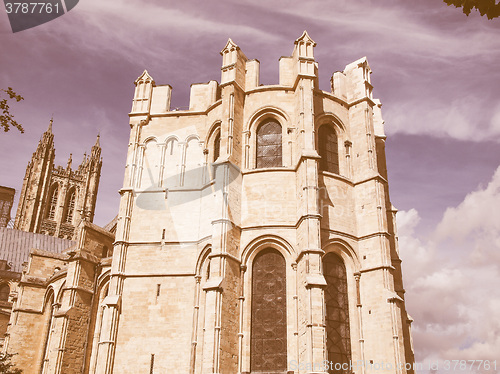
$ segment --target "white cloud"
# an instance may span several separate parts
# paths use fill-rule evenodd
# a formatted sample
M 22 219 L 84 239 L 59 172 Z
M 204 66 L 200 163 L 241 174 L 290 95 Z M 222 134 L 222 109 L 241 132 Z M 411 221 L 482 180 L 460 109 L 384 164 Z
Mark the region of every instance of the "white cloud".
M 441 361 L 457 359 L 462 360 L 498 360 L 500 351 L 500 321 L 497 316 L 500 305 L 500 291 L 497 280 L 500 275 L 500 208 L 500 166 L 486 187 L 480 188 L 468 194 L 458 206 L 448 208 L 434 233 L 425 237 L 418 230 L 419 215 L 415 209 L 398 213 L 399 239 L 406 290 L 407 309 L 414 319 L 413 328 L 413 336 L 417 362 L 429 362 L 437 359 Z
M 223 25 L 214 15 L 207 11 L 203 12 L 196 7 L 189 7 L 185 9 L 177 4 L 171 4 L 122 0 L 103 1 L 93 0 L 79 3 L 77 16 L 79 24 L 80 33 L 72 36 L 81 38 L 80 43 L 73 43 L 77 46 L 100 52 L 105 51 L 110 51 L 130 61 L 143 61 L 150 64 L 152 60 L 164 60 L 175 57 L 182 58 L 188 48 L 200 49 L 203 40 L 212 40 L 216 37 L 226 40 L 230 35 L 237 44 L 239 35 L 248 36 L 275 45 L 280 38 L 275 35 L 250 25 L 238 23 L 237 18 L 226 18 Z M 66 28 L 68 32 L 73 32 L 74 26 L 73 21 L 59 26 Z M 206 4 L 200 3 L 200 9 L 206 8 Z M 158 43 L 158 38 L 164 39 L 163 43 Z M 225 45 L 221 44 L 220 49 Z
M 461 32 L 457 32 L 457 25 L 449 21 L 444 23 L 443 17 L 439 17 L 437 6 L 433 9 L 426 7 L 419 12 L 413 6 L 395 2 L 386 3 L 367 0 L 355 1 L 333 1 L 324 0 L 309 2 L 299 2 L 290 6 L 290 1 L 282 0 L 282 12 L 292 14 L 314 17 L 315 21 L 331 28 L 335 28 L 336 32 L 345 31 L 355 35 L 369 35 L 373 42 L 370 46 L 365 45 L 363 49 L 370 48 L 366 53 L 370 55 L 377 53 L 394 54 L 421 60 L 452 63 L 454 59 L 463 59 L 480 56 L 491 61 L 497 56 L 500 48 L 500 41 L 496 36 L 498 31 L 494 25 L 473 23 L 460 23 Z M 440 18 L 441 22 L 433 22 L 435 18 Z M 351 44 L 356 47 L 356 42 Z M 450 8 L 445 10 L 454 11 Z
M 420 223 L 421 219 L 417 210 L 412 208 L 408 211 L 401 211 L 397 213 L 398 232 L 400 237 L 403 236 L 409 236 L 413 234 L 416 227 Z
M 387 109 L 384 114 L 387 123 L 386 130 L 388 134 L 402 133 L 407 134 L 423 134 L 437 137 L 471 141 L 495 141 L 500 142 L 500 106 L 490 116 L 478 97 L 464 96 L 447 103 L 439 99 L 431 101 L 422 100 L 418 105 L 412 102 L 398 106 L 393 106 Z
M 485 236 L 490 240 L 494 240 L 490 244 L 500 250 L 500 243 L 497 242 L 500 231 L 500 166 L 486 188 L 481 188 L 468 194 L 463 201 L 456 207 L 451 207 L 447 209 L 442 220 L 436 230 L 437 239 L 450 238 L 458 240 L 470 239 L 472 234 L 474 240 L 478 240 L 482 243 Z

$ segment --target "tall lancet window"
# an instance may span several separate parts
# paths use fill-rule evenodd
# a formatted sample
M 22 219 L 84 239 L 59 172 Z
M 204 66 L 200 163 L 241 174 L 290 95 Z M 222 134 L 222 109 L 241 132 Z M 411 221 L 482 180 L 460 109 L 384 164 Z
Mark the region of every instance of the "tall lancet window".
M 69 195 L 67 201 L 66 207 L 65 222 L 71 224 L 73 219 L 75 207 L 76 199 L 76 191 L 77 190 L 74 189 L 70 190 Z
M 266 249 L 257 255 L 253 263 L 252 278 L 252 302 L 251 325 L 251 371 L 270 373 L 285 372 L 287 368 L 287 334 L 286 311 L 286 267 L 285 260 L 279 252 L 273 249 Z
M 91 324 L 89 330 L 90 333 L 88 342 L 89 346 L 90 358 L 88 372 L 90 374 L 95 374 L 98 356 L 99 341 L 101 340 L 101 336 L 103 324 L 103 318 L 105 311 L 106 306 L 104 302 L 105 297 L 108 296 L 109 282 L 100 288 L 99 293 L 99 297 L 95 299 L 95 304 L 93 308 Z
M 257 131 L 256 154 L 256 168 L 278 167 L 282 167 L 282 129 L 280 124 L 275 121 L 268 121 L 259 126 Z
M 336 254 L 330 253 L 323 258 L 323 270 L 327 285 L 325 289 L 326 319 L 327 346 L 328 360 L 331 363 L 339 363 L 339 365 L 330 365 L 330 367 L 345 367 L 349 368 L 349 363 L 351 359 L 351 349 L 349 319 L 347 283 L 347 279 L 346 270 L 343 262 Z M 347 374 L 351 371 L 342 369 L 336 370 L 334 368 L 329 371 L 330 374 Z M 348 365 L 340 365 L 346 363 Z
M 214 162 L 219 158 L 220 154 L 220 146 L 221 140 L 220 131 L 218 131 L 214 139 L 213 152 L 213 162 Z
M 49 195 L 50 197 L 49 203 L 47 209 L 47 218 L 52 220 L 55 219 L 55 215 L 57 207 L 58 191 L 58 186 L 57 184 L 53 186 Z
M 54 329 L 54 319 L 53 315 L 54 309 L 54 294 L 52 293 L 47 299 L 43 309 L 43 318 L 45 329 L 44 344 L 42 352 L 41 374 L 45 374 L 48 373 L 49 367 L 49 358 L 51 349 L 50 349 L 52 341 Z
M 318 137 L 319 155 L 321 156 L 320 165 L 321 170 L 334 173 L 339 174 L 339 166 L 338 143 L 338 139 L 337 135 L 335 131 L 331 126 L 327 125 L 323 125 L 319 128 Z

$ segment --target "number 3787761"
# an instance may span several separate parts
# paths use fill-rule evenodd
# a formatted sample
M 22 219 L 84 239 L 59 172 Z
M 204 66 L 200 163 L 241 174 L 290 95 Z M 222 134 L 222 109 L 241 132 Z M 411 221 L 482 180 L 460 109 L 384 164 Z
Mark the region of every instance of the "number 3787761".
M 30 13 L 31 14 L 36 14 L 36 13 L 40 14 L 47 13 L 45 14 L 55 13 L 59 13 L 60 8 L 58 3 L 54 4 L 48 3 L 24 2 L 16 2 L 12 3 L 5 3 L 7 13 L 10 14 L 10 13 L 19 14 L 19 13 L 26 14 Z

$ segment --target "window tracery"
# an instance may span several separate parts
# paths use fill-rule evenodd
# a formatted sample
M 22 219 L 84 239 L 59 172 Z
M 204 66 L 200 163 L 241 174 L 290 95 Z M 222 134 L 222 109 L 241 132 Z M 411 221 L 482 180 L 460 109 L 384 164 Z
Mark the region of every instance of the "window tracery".
M 347 278 L 345 266 L 342 260 L 336 254 L 330 253 L 323 258 L 323 270 L 327 285 L 325 289 L 326 322 L 327 352 L 328 362 L 341 364 L 346 363 L 348 365 L 337 365 L 338 371 L 330 364 L 329 374 L 349 374 L 350 370 L 343 370 L 342 367 L 349 367 L 349 362 L 351 359 L 351 350 L 349 318 L 347 282 Z
M 339 174 L 339 162 L 338 141 L 338 137 L 335 131 L 331 126 L 327 125 L 323 125 L 319 128 L 318 135 L 318 141 L 319 155 L 321 156 L 320 165 L 320 170 L 334 173 Z
M 252 276 L 252 303 L 251 326 L 251 372 L 282 372 L 287 370 L 287 335 L 286 312 L 286 269 L 285 260 L 279 252 L 273 249 L 267 249 L 257 255 L 253 263 Z
M 257 130 L 256 153 L 256 168 L 278 167 L 282 167 L 282 129 L 280 124 L 274 120 L 270 120 L 260 125 Z
M 72 222 L 75 208 L 76 198 L 76 193 L 75 189 L 72 189 L 69 194 L 66 207 L 66 213 L 65 222 L 71 224 Z
M 58 194 L 59 189 L 57 183 L 52 189 L 50 196 L 49 204 L 47 212 L 47 218 L 53 220 L 55 219 L 55 215 L 57 206 Z

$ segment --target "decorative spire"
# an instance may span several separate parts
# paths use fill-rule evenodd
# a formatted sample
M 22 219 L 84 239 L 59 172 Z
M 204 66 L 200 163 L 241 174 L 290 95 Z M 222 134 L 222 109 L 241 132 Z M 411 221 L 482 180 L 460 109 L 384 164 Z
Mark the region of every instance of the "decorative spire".
M 71 152 L 67 163 L 67 169 L 71 169 L 72 161 L 72 155 Z
M 49 124 L 48 128 L 46 132 L 48 133 L 52 133 L 53 117 L 54 116 L 52 116 L 49 122 Z
M 237 44 L 233 42 L 231 38 L 229 38 L 225 46 L 220 53 L 222 55 L 224 55 L 225 52 L 228 52 L 234 50 L 239 49 L 238 45 Z
M 149 74 L 147 70 L 143 70 L 145 71 L 137 78 L 135 82 L 136 87 L 139 82 L 153 83 L 153 86 L 156 86 L 155 82 L 151 75 Z
M 53 116 L 52 116 L 49 122 L 49 124 L 47 130 L 42 134 L 40 138 L 40 142 L 36 152 L 40 156 L 48 146 L 49 150 L 50 148 L 54 149 L 53 141 L 54 135 L 52 131 L 53 121 Z
M 311 43 L 314 48 L 316 46 L 316 42 L 314 42 L 305 29 L 301 36 L 297 39 L 296 38 L 295 44 L 304 43 Z
M 99 160 L 101 155 L 100 138 L 100 134 L 98 133 L 95 144 L 93 145 L 91 149 L 91 153 L 90 158 L 95 160 Z

